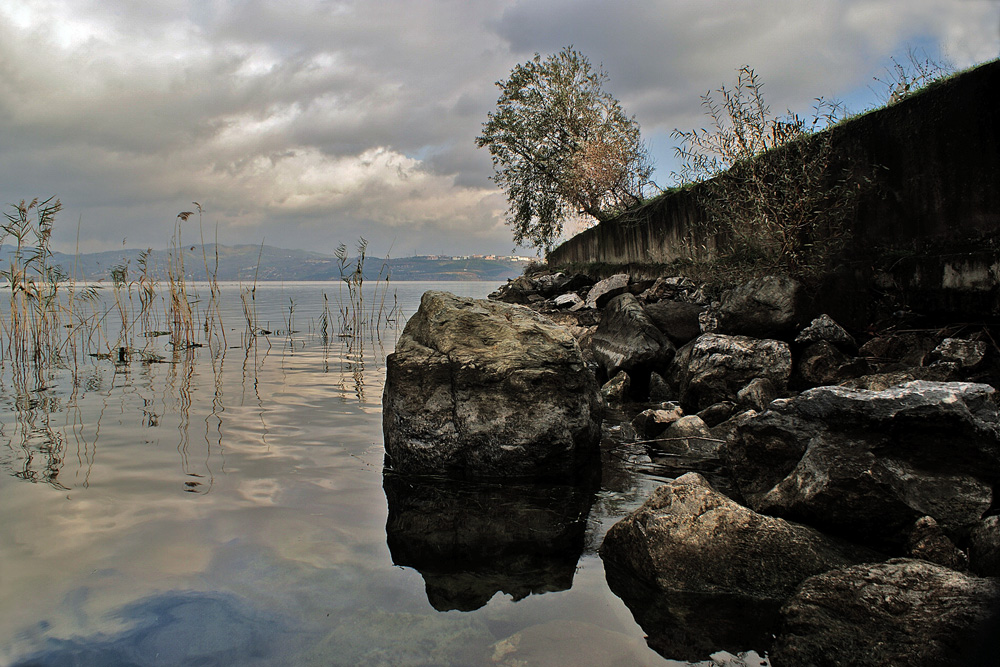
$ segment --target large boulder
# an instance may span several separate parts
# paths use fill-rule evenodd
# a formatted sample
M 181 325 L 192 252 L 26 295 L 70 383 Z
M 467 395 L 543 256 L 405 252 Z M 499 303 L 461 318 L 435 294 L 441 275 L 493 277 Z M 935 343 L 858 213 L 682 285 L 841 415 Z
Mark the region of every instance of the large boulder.
M 757 377 L 770 380 L 778 392 L 784 389 L 791 373 L 792 359 L 788 345 L 781 341 L 715 334 L 704 334 L 677 351 L 668 374 L 678 386 L 681 403 L 701 409 L 721 401 L 735 401 L 739 391 Z
M 806 321 L 807 299 L 803 285 L 793 278 L 782 276 L 765 276 L 745 283 L 724 293 L 720 301 L 712 304 L 701 316 L 702 332 L 741 335 L 762 338 L 770 338 L 790 336 Z
M 1000 516 L 992 515 L 982 520 L 972 531 L 969 542 L 969 555 L 972 571 L 984 576 L 1000 577 Z
M 623 293 L 628 289 L 629 279 L 628 274 L 616 274 L 594 284 L 588 292 L 585 305 L 589 308 L 602 308 L 613 298 Z
M 771 655 L 774 665 L 855 666 L 862 667 L 996 664 L 997 603 L 1000 599 L 1000 584 L 997 580 L 971 577 L 922 560 L 894 559 L 883 563 L 856 565 L 809 577 L 782 608 L 783 626 Z
M 805 578 L 832 568 L 863 561 L 872 556 L 865 551 L 839 543 L 808 527 L 756 513 L 719 493 L 699 473 L 688 473 L 656 489 L 646 503 L 609 529 L 601 549 L 602 558 L 659 590 L 694 593 L 738 595 L 752 598 L 783 599 Z
M 600 397 L 594 374 L 586 368 L 578 345 L 569 333 L 527 308 L 433 291 L 424 294 L 418 311 L 408 322 L 392 355 L 388 355 L 383 403 L 383 426 L 387 465 L 398 472 L 470 478 L 517 477 L 567 477 L 597 458 L 600 435 Z
M 642 375 L 647 376 L 653 367 L 666 366 L 676 350 L 673 345 L 650 320 L 633 294 L 626 293 L 613 298 L 605 308 L 592 340 L 592 348 L 595 359 L 610 378 L 622 370 L 634 375 L 636 370 L 646 371 Z
M 696 304 L 676 301 L 664 300 L 648 304 L 644 306 L 646 313 L 655 326 L 675 344 L 682 345 L 701 335 L 699 320 L 700 315 L 706 307 Z
M 916 519 L 930 515 L 950 536 L 965 536 L 992 504 L 992 488 L 1000 477 L 1000 426 L 991 386 L 966 383 L 938 383 L 917 381 L 877 392 L 835 387 L 820 387 L 803 392 L 795 398 L 775 400 L 767 411 L 747 418 L 735 430 L 727 446 L 727 462 L 743 498 L 757 511 L 798 520 L 882 548 L 901 549 Z

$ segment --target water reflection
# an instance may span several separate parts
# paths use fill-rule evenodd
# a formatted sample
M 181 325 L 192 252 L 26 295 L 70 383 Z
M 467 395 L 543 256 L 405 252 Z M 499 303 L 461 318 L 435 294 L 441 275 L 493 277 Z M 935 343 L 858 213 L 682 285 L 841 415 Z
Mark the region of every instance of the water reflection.
M 433 479 L 416 479 L 386 473 L 382 484 L 388 503 L 387 542 L 394 565 L 412 567 L 423 576 L 428 602 L 439 611 L 457 610 L 470 611 L 483 607 L 499 591 L 518 601 L 530 595 L 570 589 L 578 561 L 583 552 L 588 514 L 595 495 L 593 489 L 564 485 L 481 484 Z
M 118 665 L 246 664 L 280 660 L 283 650 L 275 641 L 288 632 L 289 620 L 250 607 L 246 602 L 233 595 L 180 591 L 161 594 L 127 605 L 114 614 L 115 618 L 129 627 L 116 634 L 66 639 L 47 638 L 43 649 L 14 663 L 15 667 L 45 666 L 50 667 L 78 667 Z
M 692 661 L 704 660 L 717 651 L 722 650 L 735 654 L 752 650 L 761 655 L 770 647 L 773 632 L 777 625 L 780 602 L 739 596 L 657 591 L 629 573 L 606 562 L 605 566 L 608 585 L 613 593 L 621 598 L 646 633 L 649 647 L 668 659 Z

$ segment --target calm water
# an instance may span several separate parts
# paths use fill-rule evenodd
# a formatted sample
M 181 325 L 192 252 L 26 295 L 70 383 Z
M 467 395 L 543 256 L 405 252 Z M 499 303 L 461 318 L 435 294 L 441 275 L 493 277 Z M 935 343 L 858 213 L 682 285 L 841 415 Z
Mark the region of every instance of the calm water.
M 624 446 L 609 452 L 602 488 L 591 492 L 557 487 L 516 489 L 411 483 L 382 475 L 381 397 L 385 354 L 391 352 L 401 320 L 359 349 L 320 331 L 324 292 L 335 311 L 337 285 L 304 283 L 257 286 L 258 324 L 275 333 L 246 343 L 238 285 L 223 288 L 228 345 L 214 356 L 208 346 L 173 356 L 162 336 L 149 344 L 165 363 L 84 358 L 78 368 L 25 379 L 5 359 L 0 383 L 0 663 L 59 665 L 297 665 L 510 665 L 669 664 L 648 648 L 628 607 L 609 590 L 597 549 L 606 530 L 665 478 L 638 453 Z M 398 283 L 392 289 L 403 314 L 411 315 L 427 288 L 485 298 L 495 283 Z

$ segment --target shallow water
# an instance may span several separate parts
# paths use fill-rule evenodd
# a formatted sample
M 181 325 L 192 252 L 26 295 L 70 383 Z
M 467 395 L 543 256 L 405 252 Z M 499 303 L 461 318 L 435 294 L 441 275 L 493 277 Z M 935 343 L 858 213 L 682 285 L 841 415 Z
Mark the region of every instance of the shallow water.
M 79 366 L 25 379 L 6 357 L 0 378 L 0 664 L 85 665 L 291 665 L 669 664 L 649 648 L 628 607 L 610 591 L 597 550 L 605 531 L 666 478 L 638 449 L 608 449 L 602 488 L 589 491 L 560 487 L 521 489 L 414 483 L 382 475 L 381 397 L 385 354 L 391 352 L 402 318 L 362 344 L 322 331 L 323 294 L 335 312 L 337 284 L 261 284 L 255 294 L 259 326 L 275 333 L 247 340 L 237 285 L 223 286 L 225 346 L 197 348 L 173 355 L 163 336 L 148 343 L 163 362 L 144 363 L 136 353 L 127 364 L 83 355 Z M 482 298 L 497 286 L 493 283 L 396 283 L 389 293 L 405 316 L 413 313 L 424 290 L 437 288 Z

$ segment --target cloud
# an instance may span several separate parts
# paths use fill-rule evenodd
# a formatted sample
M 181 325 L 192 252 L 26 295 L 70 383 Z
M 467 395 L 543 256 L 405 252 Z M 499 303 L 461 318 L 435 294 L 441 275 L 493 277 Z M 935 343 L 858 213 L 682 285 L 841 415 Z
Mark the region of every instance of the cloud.
M 7 202 L 55 193 L 65 204 L 64 220 L 78 220 L 85 249 L 121 243 L 123 236 L 139 245 L 165 246 L 172 218 L 194 199 L 203 202 L 224 243 L 268 241 L 327 251 L 361 233 L 378 247 L 397 242 L 423 252 L 504 252 L 510 250 L 510 231 L 502 224 L 506 201 L 490 181 L 491 161 L 473 142 L 498 95 L 493 83 L 536 52 L 549 53 L 571 43 L 609 72 L 609 88 L 638 119 L 658 156 L 669 154 L 669 131 L 700 124 L 699 94 L 733 80 L 735 68 L 749 62 L 763 76 L 773 107 L 798 109 L 820 95 L 835 96 L 863 89 L 906 44 L 926 45 L 962 66 L 997 56 L 1000 7 L 991 0 L 817 0 L 806 7 L 797 1 L 671 0 L 610 4 L 599 0 L 381 1 L 149 0 L 115 4 L 94 0 L 0 0 L 0 197 Z M 68 223 L 55 237 L 66 246 L 75 243 L 75 224 Z

